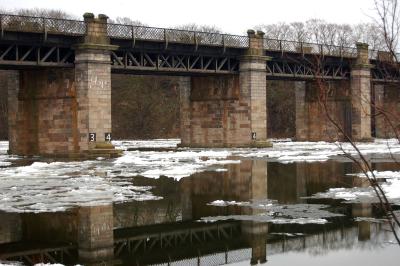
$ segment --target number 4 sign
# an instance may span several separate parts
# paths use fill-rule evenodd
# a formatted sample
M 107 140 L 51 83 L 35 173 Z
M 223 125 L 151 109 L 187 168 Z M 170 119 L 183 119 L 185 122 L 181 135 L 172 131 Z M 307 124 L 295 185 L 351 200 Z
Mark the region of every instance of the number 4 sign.
M 105 133 L 105 141 L 111 142 L 112 138 L 111 133 Z

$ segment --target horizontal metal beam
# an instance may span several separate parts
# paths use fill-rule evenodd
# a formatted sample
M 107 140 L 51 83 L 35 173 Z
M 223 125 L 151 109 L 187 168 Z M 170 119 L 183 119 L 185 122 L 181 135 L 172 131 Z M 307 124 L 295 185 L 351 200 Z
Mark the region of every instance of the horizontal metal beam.
M 61 47 L 55 45 L 45 44 L 47 45 L 27 44 L 2 44 L 0 41 L 0 66 L 6 66 L 15 67 L 22 66 L 30 67 L 34 66 L 43 67 L 43 66 L 50 67 L 73 67 L 74 63 L 74 53 L 71 48 Z
M 112 69 L 130 71 L 146 71 L 167 72 L 190 73 L 206 73 L 229 74 L 239 73 L 239 60 L 235 57 L 220 55 L 203 55 L 173 54 L 166 51 L 152 52 L 140 51 L 119 50 L 111 53 Z

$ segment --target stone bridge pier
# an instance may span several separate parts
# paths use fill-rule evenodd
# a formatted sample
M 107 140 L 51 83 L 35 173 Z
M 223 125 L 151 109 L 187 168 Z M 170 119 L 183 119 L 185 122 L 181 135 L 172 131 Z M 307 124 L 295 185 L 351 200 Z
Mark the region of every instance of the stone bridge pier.
M 240 59 L 240 71 L 239 75 L 187 77 L 181 77 L 179 81 L 181 112 L 181 134 L 182 146 L 199 147 L 266 147 L 271 145 L 267 140 L 267 116 L 266 93 L 266 62 L 269 58 L 264 56 L 263 39 L 264 33 L 249 30 L 248 34 L 250 43 L 249 48 Z
M 115 156 L 119 154 L 111 144 L 111 74 L 110 51 L 117 48 L 111 45 L 107 32 L 107 19 L 106 15 L 100 15 L 96 19 L 92 13 L 88 13 L 83 16 L 86 24 L 86 33 L 81 43 L 75 46 L 75 68 L 47 68 L 31 70 L 8 71 L 9 133 L 9 153 L 23 155 L 38 155 L 68 157 L 80 157 Z
M 351 69 L 350 80 L 326 81 L 327 100 L 326 105 L 328 111 L 337 124 L 342 128 L 343 132 L 339 131 L 328 119 L 325 109 L 319 100 L 319 87 L 316 81 L 295 81 L 296 107 L 296 140 L 301 141 L 326 141 L 347 140 L 346 135 L 353 141 L 370 141 L 372 129 L 371 122 L 373 118 L 371 115 L 371 86 L 372 82 L 370 66 L 368 56 L 368 45 L 357 42 L 357 58 Z

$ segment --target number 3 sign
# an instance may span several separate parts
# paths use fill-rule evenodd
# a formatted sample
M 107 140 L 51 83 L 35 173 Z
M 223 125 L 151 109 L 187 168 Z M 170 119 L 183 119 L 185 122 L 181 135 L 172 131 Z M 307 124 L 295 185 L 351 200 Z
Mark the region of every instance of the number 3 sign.
M 96 133 L 89 133 L 89 142 L 95 142 L 96 140 Z

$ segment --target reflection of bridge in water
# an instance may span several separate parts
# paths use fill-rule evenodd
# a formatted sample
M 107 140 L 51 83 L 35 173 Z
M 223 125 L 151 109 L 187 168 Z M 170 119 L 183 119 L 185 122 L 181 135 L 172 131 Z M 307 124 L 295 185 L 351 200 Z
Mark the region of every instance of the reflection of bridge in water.
M 83 207 L 63 213 L 45 214 L 0 214 L 0 259 L 24 261 L 28 266 L 41 261 L 48 262 L 61 262 L 68 265 L 78 262 L 88 265 L 106 261 L 110 264 L 132 264 L 139 265 L 156 264 L 199 265 L 217 265 L 240 261 L 265 262 L 269 256 L 283 252 L 298 251 L 319 254 L 346 247 L 368 248 L 392 234 L 381 224 L 373 224 L 366 222 L 355 222 L 345 217 L 337 218 L 327 225 L 279 225 L 259 223 L 248 221 L 222 221 L 214 223 L 195 222 L 205 216 L 234 215 L 258 215 L 262 211 L 235 206 L 217 207 L 206 204 L 217 199 L 243 201 L 271 198 L 283 203 L 306 202 L 300 198 L 341 184 L 346 186 L 363 185 L 358 178 L 351 177 L 345 178 L 344 173 L 354 171 L 351 164 L 329 162 L 324 164 L 294 164 L 290 166 L 262 161 L 245 161 L 238 165 L 231 165 L 228 172 L 210 173 L 201 173 L 177 182 L 162 183 L 165 191 L 173 191 L 173 195 L 158 193 L 165 198 L 159 201 L 130 203 L 89 207 Z M 339 205 L 335 204 L 335 209 L 351 217 L 371 217 L 374 213 L 373 208 L 367 204 Z M 169 219 L 170 201 L 176 202 L 179 215 Z M 142 219 L 132 219 L 136 209 Z M 154 185 L 163 180 L 142 180 L 155 183 L 146 185 Z
M 267 261 L 267 254 L 271 255 L 294 251 L 306 251 L 313 254 L 321 254 L 328 253 L 332 250 L 359 248 L 371 248 L 379 242 L 359 242 L 363 240 L 369 240 L 376 237 L 382 239 L 381 233 L 387 240 L 391 234 L 388 228 L 384 228 L 379 224 L 371 224 L 364 221 L 357 226 L 345 227 L 333 230 L 322 230 L 311 234 L 292 236 L 270 234 L 267 238 L 267 232 L 264 232 L 265 242 L 258 247 L 247 241 L 242 231 L 241 224 L 237 222 L 229 222 L 231 223 L 211 224 L 202 225 L 195 228 L 179 229 L 150 233 L 145 231 L 131 236 L 116 237 L 114 244 L 114 262 L 118 264 L 129 261 L 137 265 L 155 264 L 160 265 L 218 265 L 251 260 Z M 1 251 L 0 258 L 13 261 L 22 261 L 30 265 L 42 261 L 54 263 L 66 263 L 77 260 L 78 248 L 75 244 L 53 247 L 46 247 L 10 252 Z M 260 258 L 254 252 L 256 248 L 262 254 Z M 119 234 L 118 229 L 115 234 Z

